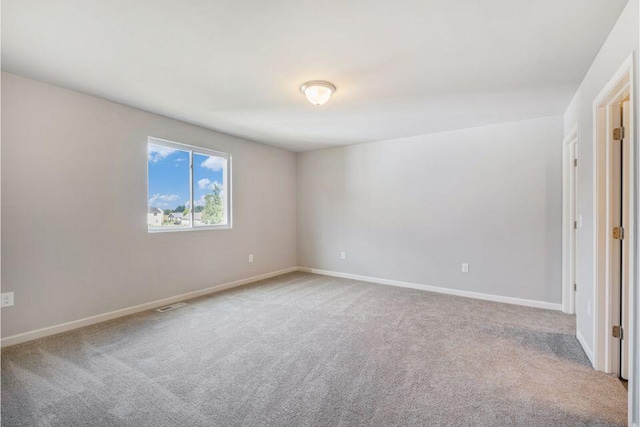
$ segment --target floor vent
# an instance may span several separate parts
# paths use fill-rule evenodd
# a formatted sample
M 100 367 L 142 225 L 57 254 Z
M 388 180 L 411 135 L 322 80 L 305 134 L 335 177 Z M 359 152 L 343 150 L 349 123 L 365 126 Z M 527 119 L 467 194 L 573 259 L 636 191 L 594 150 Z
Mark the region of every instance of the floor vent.
M 158 312 L 164 312 L 169 311 L 186 305 L 188 304 L 184 302 L 181 302 L 177 303 L 162 307 L 157 309 Z

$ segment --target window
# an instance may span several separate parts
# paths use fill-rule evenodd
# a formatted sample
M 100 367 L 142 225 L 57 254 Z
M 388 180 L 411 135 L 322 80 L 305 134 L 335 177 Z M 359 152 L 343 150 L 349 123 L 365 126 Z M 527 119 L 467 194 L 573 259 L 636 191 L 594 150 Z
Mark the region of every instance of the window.
M 230 179 L 231 156 L 224 153 L 170 142 L 149 137 L 147 146 L 148 154 L 147 166 L 148 176 L 148 203 L 147 222 L 148 232 L 182 230 L 231 228 Z

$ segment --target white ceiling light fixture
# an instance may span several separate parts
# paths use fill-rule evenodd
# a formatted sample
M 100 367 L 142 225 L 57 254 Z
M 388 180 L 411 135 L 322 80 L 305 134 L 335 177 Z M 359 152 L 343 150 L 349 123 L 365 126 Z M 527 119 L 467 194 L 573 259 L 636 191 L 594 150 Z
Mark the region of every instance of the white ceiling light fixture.
M 326 103 L 334 92 L 336 91 L 336 87 L 332 83 L 325 81 L 321 81 L 318 80 L 314 81 L 310 81 L 303 84 L 300 89 L 311 103 L 317 106 L 320 106 Z

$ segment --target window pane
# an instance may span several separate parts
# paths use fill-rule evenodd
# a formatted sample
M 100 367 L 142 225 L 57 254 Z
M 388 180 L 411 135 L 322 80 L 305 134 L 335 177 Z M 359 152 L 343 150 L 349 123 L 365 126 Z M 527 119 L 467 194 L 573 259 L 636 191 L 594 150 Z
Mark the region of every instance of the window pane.
M 148 211 L 147 220 L 149 229 L 181 228 L 190 226 L 190 217 L 188 208 L 190 197 L 190 178 L 189 151 L 185 151 L 151 143 L 148 143 Z
M 225 225 L 228 223 L 227 200 L 227 176 L 228 160 L 222 157 L 199 154 L 194 152 L 193 155 L 194 203 L 195 207 L 194 214 L 194 226 L 219 225 Z

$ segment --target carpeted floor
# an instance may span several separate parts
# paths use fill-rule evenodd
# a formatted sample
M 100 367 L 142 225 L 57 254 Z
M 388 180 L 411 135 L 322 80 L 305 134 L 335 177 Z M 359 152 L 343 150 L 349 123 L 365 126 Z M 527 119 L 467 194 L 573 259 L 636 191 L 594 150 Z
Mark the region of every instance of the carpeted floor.
M 575 337 L 574 317 L 555 312 L 302 273 L 293 273 L 188 302 L 187 306 L 164 313 L 150 311 L 7 349 L 2 352 L 2 426 L 11 426 L 506 426 L 626 425 L 626 390 L 616 378 L 592 370 Z

